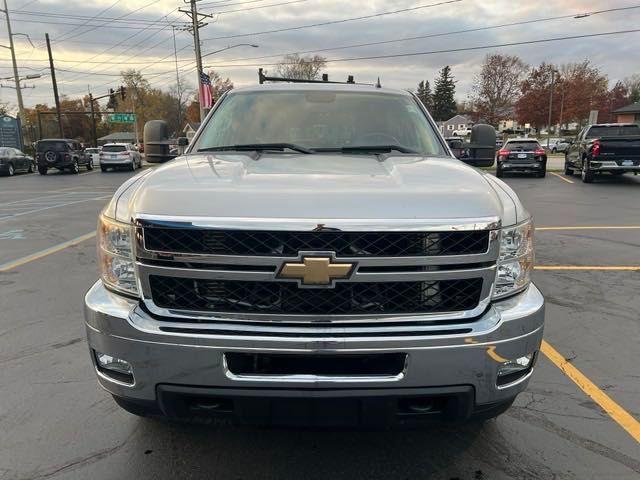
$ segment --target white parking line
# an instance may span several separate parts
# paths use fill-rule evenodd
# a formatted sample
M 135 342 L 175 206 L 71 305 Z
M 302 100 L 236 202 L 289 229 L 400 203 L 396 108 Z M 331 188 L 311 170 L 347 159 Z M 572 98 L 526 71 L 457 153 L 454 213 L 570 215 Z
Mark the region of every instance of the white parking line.
M 69 202 L 56 204 L 48 206 L 8 215 L 4 215 L 0 213 L 0 221 L 6 220 L 30 214 L 71 205 L 82 203 L 89 201 L 93 201 L 102 200 L 106 199 L 111 198 L 111 195 L 107 195 L 103 196 L 83 199 L 78 200 Z

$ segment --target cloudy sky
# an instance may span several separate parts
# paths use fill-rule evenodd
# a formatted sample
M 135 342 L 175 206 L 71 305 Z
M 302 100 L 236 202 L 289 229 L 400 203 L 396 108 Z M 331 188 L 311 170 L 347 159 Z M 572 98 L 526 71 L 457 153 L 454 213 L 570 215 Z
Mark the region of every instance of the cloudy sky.
M 202 0 L 197 3 L 200 12 L 213 15 L 201 32 L 203 54 L 241 43 L 257 44 L 258 48 L 241 46 L 206 57 L 204 65 L 213 65 L 223 77 L 228 77 L 238 86 L 256 83 L 259 64 L 268 69 L 286 53 L 321 50 L 320 54 L 331 60 L 352 60 L 329 62 L 326 70 L 332 79 L 342 79 L 353 73 L 358 81 L 371 82 L 380 77 L 384 86 L 413 89 L 421 79 L 432 80 L 443 65 L 450 65 L 457 80 L 458 100 L 465 99 L 484 56 L 490 52 L 516 54 L 529 64 L 537 64 L 543 61 L 561 63 L 589 59 L 614 81 L 640 71 L 640 32 L 534 44 L 376 59 L 355 60 L 354 58 L 450 50 L 640 28 L 640 0 L 603 0 L 529 1 L 515 2 L 507 0 L 351 0 Z M 8 0 L 13 31 L 30 35 L 34 48 L 22 35 L 15 38 L 20 75 L 48 72 L 47 53 L 43 34 L 47 31 L 51 38 L 61 95 L 74 96 L 85 94 L 89 87 L 95 95 L 104 94 L 110 86 L 118 86 L 118 73 L 125 68 L 136 68 L 146 75 L 153 86 L 166 89 L 175 83 L 173 26 L 180 74 L 194 86 L 196 81 L 193 39 L 184 29 L 188 18 L 177 10 L 186 6 L 182 0 Z M 27 82 L 37 87 L 24 91 L 25 105 L 54 102 L 49 76 Z M 12 75 L 9 50 L 0 49 L 0 78 Z M 15 91 L 3 87 L 0 91 L 0 101 L 15 103 Z M 639 7 L 575 18 L 578 14 L 635 6 Z M 0 45 L 9 43 L 3 17 L 0 29 Z

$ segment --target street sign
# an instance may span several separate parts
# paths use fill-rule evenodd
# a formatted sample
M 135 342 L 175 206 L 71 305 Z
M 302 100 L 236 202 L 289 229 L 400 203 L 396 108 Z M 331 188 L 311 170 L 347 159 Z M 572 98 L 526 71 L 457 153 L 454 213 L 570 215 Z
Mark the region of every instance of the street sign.
M 0 146 L 16 148 L 22 150 L 23 148 L 20 124 L 19 119 L 10 116 L 2 115 L 0 118 Z
M 108 121 L 111 123 L 135 123 L 136 119 L 135 114 L 127 113 L 112 113 L 108 115 Z

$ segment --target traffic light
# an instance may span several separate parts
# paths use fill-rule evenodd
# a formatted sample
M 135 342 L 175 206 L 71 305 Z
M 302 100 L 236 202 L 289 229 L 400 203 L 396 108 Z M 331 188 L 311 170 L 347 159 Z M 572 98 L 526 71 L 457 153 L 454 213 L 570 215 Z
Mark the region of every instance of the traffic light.
M 115 92 L 113 88 L 109 89 L 109 99 L 107 104 L 107 108 L 114 109 L 116 108 L 117 104 L 117 102 Z
M 119 90 L 121 99 L 124 100 L 126 99 L 126 88 L 125 86 L 121 86 Z

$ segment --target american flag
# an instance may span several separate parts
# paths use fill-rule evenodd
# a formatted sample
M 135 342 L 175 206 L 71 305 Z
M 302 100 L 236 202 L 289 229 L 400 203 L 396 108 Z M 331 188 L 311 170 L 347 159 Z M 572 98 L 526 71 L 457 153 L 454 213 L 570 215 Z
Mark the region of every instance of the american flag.
M 208 109 L 212 107 L 212 89 L 210 77 L 208 75 L 201 71 L 200 74 L 199 99 L 201 105 L 203 109 Z

